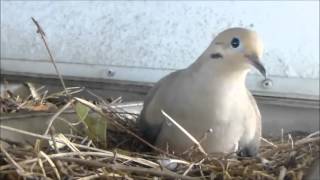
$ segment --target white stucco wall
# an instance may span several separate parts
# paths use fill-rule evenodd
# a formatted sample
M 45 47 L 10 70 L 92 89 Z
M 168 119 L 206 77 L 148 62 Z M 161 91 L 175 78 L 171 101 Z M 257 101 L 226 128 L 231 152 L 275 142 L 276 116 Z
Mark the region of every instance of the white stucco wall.
M 126 1 L 113 1 L 107 2 L 95 1 L 91 2 L 79 1 L 75 2 L 65 1 L 48 2 L 32 1 L 27 2 L 17 1 L 1 1 L 1 60 L 2 70 L 12 70 L 31 71 L 28 65 L 19 62 L 27 62 L 36 72 L 37 66 L 42 68 L 41 63 L 48 61 L 48 56 L 39 37 L 35 32 L 36 29 L 30 18 L 32 16 L 38 20 L 46 32 L 50 46 L 53 51 L 57 61 L 61 63 L 61 68 L 64 74 L 70 74 L 76 68 L 70 68 L 70 64 L 90 64 L 96 66 L 82 66 L 82 70 L 75 75 L 80 76 L 102 78 L 108 78 L 106 71 L 111 68 L 127 68 L 134 70 L 129 74 L 115 75 L 114 79 L 131 79 L 135 76 L 134 80 L 147 81 L 155 81 L 166 73 L 170 70 L 184 68 L 194 61 L 203 51 L 217 33 L 229 27 L 236 26 L 247 27 L 258 32 L 264 41 L 265 49 L 263 61 L 270 75 L 276 77 L 307 79 L 319 79 L 319 1 L 241 1 L 237 2 L 217 1 Z M 143 74 L 143 70 L 161 71 L 165 73 Z M 63 68 L 63 64 L 68 65 L 69 68 Z M 44 72 L 55 72 L 51 69 Z M 38 66 L 33 62 L 39 62 Z

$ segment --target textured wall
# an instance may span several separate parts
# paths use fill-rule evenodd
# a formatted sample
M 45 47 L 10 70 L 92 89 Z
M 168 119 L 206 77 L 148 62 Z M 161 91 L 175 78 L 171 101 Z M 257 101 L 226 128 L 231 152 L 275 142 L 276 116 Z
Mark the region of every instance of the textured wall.
M 264 57 L 264 62 L 271 75 L 280 76 L 319 79 L 319 1 L 298 2 L 292 1 L 279 2 L 275 1 L 253 2 L 248 1 L 236 2 L 184 1 L 186 2 L 174 1 L 151 2 L 139 1 L 130 2 L 123 1 L 99 2 L 101 1 L 86 2 L 82 1 L 74 2 L 67 1 L 49 2 L 31 1 L 27 2 L 13 1 L 1 1 L 1 59 L 48 60 L 47 54 L 40 39 L 35 33 L 35 27 L 30 19 L 31 16 L 35 17 L 41 24 L 47 34 L 50 45 L 54 52 L 56 59 L 61 62 L 82 63 L 120 66 L 165 69 L 179 69 L 185 67 L 194 61 L 207 46 L 212 39 L 214 35 L 226 28 L 233 26 L 240 26 L 252 28 L 258 32 L 264 40 L 266 51 Z

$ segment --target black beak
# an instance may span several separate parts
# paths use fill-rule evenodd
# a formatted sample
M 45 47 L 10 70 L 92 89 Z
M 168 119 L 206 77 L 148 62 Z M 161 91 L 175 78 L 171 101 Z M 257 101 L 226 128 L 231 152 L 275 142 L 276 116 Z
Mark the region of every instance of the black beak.
M 266 79 L 266 72 L 265 68 L 261 63 L 258 56 L 254 54 L 250 55 L 245 55 L 245 56 L 249 61 L 249 63 L 255 67 Z

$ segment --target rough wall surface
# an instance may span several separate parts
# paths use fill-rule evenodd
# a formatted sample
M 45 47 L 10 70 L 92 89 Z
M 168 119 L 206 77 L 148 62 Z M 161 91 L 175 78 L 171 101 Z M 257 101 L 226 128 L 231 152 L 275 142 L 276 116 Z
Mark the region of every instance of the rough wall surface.
M 253 2 L 248 1 L 234 2 L 217 1 L 213 2 L 207 1 L 163 1 L 159 2 L 153 1 L 113 1 L 107 2 L 95 1 L 91 2 L 79 1 L 75 2 L 69 1 L 44 2 L 36 1 L 24 2 L 20 1 L 1 1 L 1 59 L 22 59 L 34 61 L 47 61 L 48 57 L 40 39 L 35 33 L 35 27 L 29 17 L 33 16 L 40 22 L 46 32 L 50 45 L 58 62 L 94 64 L 162 69 L 178 69 L 186 67 L 198 57 L 217 33 L 229 27 L 236 26 L 248 27 L 258 32 L 263 39 L 265 44 L 264 63 L 272 76 L 293 77 L 319 79 L 319 1 L 296 2 L 292 1 L 279 2 L 275 1 Z

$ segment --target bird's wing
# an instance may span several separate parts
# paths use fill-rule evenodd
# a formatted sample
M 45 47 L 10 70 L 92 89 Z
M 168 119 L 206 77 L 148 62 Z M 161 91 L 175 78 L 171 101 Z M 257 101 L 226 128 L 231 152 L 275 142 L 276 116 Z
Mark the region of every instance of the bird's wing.
M 251 131 L 252 130 L 254 130 L 254 134 L 253 138 L 248 139 L 244 140 L 241 144 L 241 139 L 240 142 L 240 148 L 238 152 L 240 156 L 254 156 L 258 153 L 260 144 L 261 130 L 261 117 L 260 112 L 257 105 L 255 100 L 249 90 L 247 90 L 247 93 L 249 102 L 249 106 L 251 105 L 248 110 L 249 110 L 248 113 L 249 122 L 255 123 L 256 126 L 255 129 L 247 129 L 248 131 L 247 133 Z M 249 135 L 247 134 L 246 133 L 244 137 L 246 137 Z M 249 128 L 251 127 L 246 127 Z
M 178 71 L 173 72 L 168 75 L 164 77 L 155 84 L 150 90 L 146 96 L 144 100 L 144 104 L 139 118 L 138 119 L 138 123 L 139 127 L 143 133 L 147 136 L 147 138 L 151 140 L 151 141 L 155 139 L 157 134 L 161 127 L 161 122 L 159 122 L 159 127 L 154 127 L 156 126 L 149 127 L 150 125 L 146 116 L 149 105 L 150 107 L 150 102 L 155 99 L 154 98 L 159 91 L 160 88 L 165 88 L 167 87 L 163 85 L 166 84 L 171 84 L 168 82 L 171 82 L 175 80 L 177 76 L 182 70 L 178 70 Z M 153 117 L 156 118 L 158 117 Z
M 249 99 L 251 105 L 252 105 L 254 112 L 253 111 L 255 118 L 256 116 L 256 130 L 255 134 L 254 141 L 259 144 L 260 143 L 261 131 L 261 115 L 255 99 L 252 94 L 251 94 L 249 90 L 247 92 Z
M 150 102 L 152 101 L 158 91 L 160 86 L 162 86 L 162 84 L 167 84 L 167 82 L 173 81 L 177 76 L 181 70 L 179 70 L 174 72 L 173 72 L 164 77 L 157 82 L 149 91 L 144 100 L 143 109 L 141 113 L 141 117 L 144 117 L 144 112 L 145 114 L 146 107 L 148 107 Z

